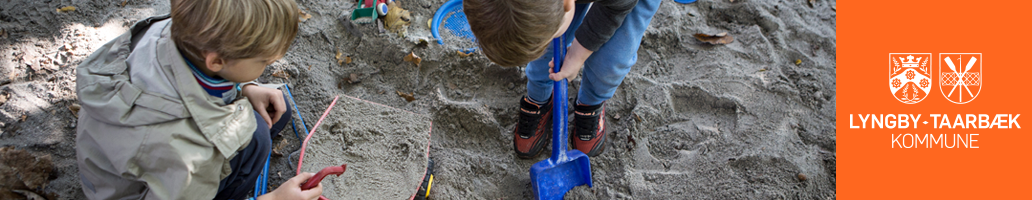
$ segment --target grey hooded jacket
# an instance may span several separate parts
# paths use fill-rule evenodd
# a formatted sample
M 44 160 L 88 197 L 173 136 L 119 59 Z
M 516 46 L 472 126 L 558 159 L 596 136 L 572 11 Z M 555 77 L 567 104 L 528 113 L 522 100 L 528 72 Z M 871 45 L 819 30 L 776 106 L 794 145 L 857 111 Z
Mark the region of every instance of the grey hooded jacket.
M 249 143 L 257 125 L 251 105 L 244 97 L 227 104 L 223 100 L 207 94 L 197 82 L 170 37 L 170 20 L 168 16 L 147 18 L 135 24 L 129 31 L 98 49 L 76 68 L 76 89 L 82 109 L 79 113 L 76 142 L 78 167 L 84 192 L 89 199 L 210 199 L 215 196 L 220 180 L 230 174 L 229 160 Z

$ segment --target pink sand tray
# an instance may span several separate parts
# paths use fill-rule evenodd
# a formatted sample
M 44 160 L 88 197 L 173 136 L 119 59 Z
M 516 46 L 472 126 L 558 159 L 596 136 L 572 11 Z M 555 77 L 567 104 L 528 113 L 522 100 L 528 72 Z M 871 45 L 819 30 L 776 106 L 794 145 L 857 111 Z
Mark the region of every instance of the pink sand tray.
M 329 199 L 413 199 L 424 196 L 429 193 L 420 185 L 428 178 L 426 171 L 429 159 L 429 144 L 432 122 L 428 116 L 345 95 L 348 98 L 340 99 L 342 105 L 335 109 L 339 96 L 335 98 L 303 142 L 298 171 L 313 172 L 318 171 L 328 166 L 347 164 L 348 170 L 338 177 L 330 176 L 323 180 L 323 196 Z M 317 132 L 324 119 L 332 113 L 329 126 Z M 404 149 L 401 153 L 390 151 L 400 146 Z M 409 131 L 425 129 L 426 133 Z M 382 136 L 378 141 L 376 136 Z M 410 150 L 409 145 L 415 147 Z

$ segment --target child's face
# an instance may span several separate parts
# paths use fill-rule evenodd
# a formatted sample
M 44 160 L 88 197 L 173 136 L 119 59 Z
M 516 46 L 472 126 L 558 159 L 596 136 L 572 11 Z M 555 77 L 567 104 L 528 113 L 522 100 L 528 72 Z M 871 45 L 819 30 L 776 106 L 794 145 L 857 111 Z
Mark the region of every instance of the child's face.
M 219 76 L 229 81 L 238 83 L 252 81 L 258 78 L 263 73 L 266 66 L 283 56 L 279 56 L 267 57 L 259 57 L 239 59 L 228 61 L 224 64 L 221 70 L 215 71 Z
M 553 38 L 556 38 L 562 36 L 562 34 L 566 32 L 574 17 L 575 9 L 575 1 L 577 0 L 563 0 L 564 2 L 564 13 L 560 28 L 554 33 Z

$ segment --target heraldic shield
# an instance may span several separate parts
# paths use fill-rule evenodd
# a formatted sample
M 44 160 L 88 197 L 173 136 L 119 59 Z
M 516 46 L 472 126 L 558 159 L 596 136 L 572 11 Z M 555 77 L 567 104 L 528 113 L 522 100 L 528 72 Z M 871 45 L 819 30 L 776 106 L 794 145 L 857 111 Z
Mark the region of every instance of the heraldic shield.
M 958 104 L 965 104 L 971 102 L 979 95 L 982 84 L 982 53 L 940 53 L 938 58 L 942 59 L 939 65 L 939 71 L 940 81 L 939 88 L 943 95 L 951 102 Z
M 896 99 L 903 103 L 909 104 L 913 104 L 923 101 L 928 95 L 932 85 L 931 66 L 929 65 L 931 58 L 931 53 L 890 53 L 890 70 L 889 83 L 890 91 Z

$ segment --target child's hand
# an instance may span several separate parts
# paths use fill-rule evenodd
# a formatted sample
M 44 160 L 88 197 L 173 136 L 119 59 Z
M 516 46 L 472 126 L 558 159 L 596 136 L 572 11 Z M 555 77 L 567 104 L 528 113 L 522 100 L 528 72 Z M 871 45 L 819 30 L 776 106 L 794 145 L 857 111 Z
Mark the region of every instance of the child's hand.
M 247 84 L 241 89 L 242 95 L 248 98 L 253 107 L 271 128 L 274 122 L 278 121 L 286 110 L 286 104 L 284 101 L 282 92 L 276 89 L 263 87 L 252 84 Z M 274 114 L 270 117 L 269 112 L 271 111 Z
M 549 78 L 555 81 L 559 81 L 566 77 L 569 80 L 573 80 L 579 73 L 585 61 L 593 52 L 585 48 L 581 45 L 577 39 L 574 39 L 573 43 L 568 49 L 560 72 L 556 73 L 554 71 L 554 58 L 549 64 L 550 70 Z
M 315 174 L 305 172 L 290 179 L 284 183 L 275 190 L 267 194 L 258 197 L 255 199 L 262 200 L 272 199 L 277 200 L 296 200 L 294 199 L 312 200 L 317 199 L 322 194 L 322 183 L 311 189 L 307 190 L 301 190 L 301 185 Z

